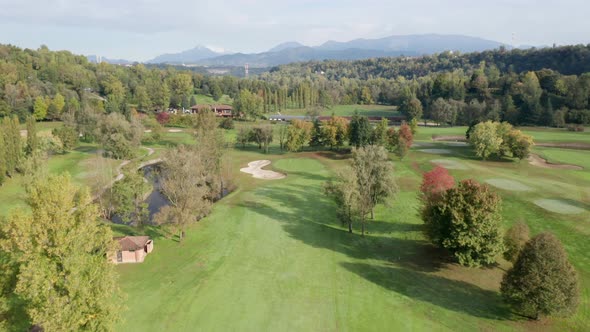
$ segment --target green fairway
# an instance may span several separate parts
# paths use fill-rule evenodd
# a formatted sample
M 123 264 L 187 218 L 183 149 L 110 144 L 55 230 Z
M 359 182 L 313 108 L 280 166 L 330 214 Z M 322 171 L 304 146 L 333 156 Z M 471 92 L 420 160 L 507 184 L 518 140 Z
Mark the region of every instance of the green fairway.
M 345 162 L 331 153 L 307 153 L 266 156 L 255 150 L 229 152 L 240 190 L 216 204 L 212 214 L 190 229 L 182 244 L 157 236 L 154 251 L 143 264 L 119 266 L 122 289 L 128 294 L 126 319 L 118 330 L 177 331 L 278 330 L 422 330 L 472 331 L 477 330 L 536 330 L 538 326 L 525 321 L 510 312 L 502 302 L 498 291 L 502 273 L 510 265 L 502 260 L 500 265 L 492 268 L 470 269 L 451 263 L 424 240 L 416 210 L 419 204 L 416 195 L 422 172 L 432 167 L 430 160 L 451 160 L 466 166 L 451 171 L 458 178 L 475 178 L 480 181 L 490 180 L 503 188 L 496 189 L 504 198 L 504 214 L 506 227 L 520 220 L 527 222 L 533 233 L 549 230 L 564 242 L 572 261 L 580 273 L 583 292 L 581 305 L 576 316 L 544 323 L 544 329 L 583 331 L 590 321 L 587 290 L 590 286 L 590 262 L 586 254 L 590 249 L 588 219 L 590 215 L 590 179 L 585 178 L 589 171 L 557 171 L 530 166 L 525 162 L 482 162 L 474 159 L 470 147 L 432 143 L 434 149 L 450 150 L 443 155 L 424 153 L 414 149 L 402 163 L 396 161 L 396 173 L 401 192 L 389 207 L 381 206 L 368 226 L 369 234 L 364 239 L 358 234 L 349 235 L 336 219 L 334 206 L 322 194 L 321 185 Z M 287 174 L 287 179 L 269 182 L 255 179 L 236 170 L 256 159 L 272 159 L 274 168 Z M 536 205 L 534 201 L 557 197 L 566 202 L 575 202 L 585 210 L 578 214 L 563 214 L 550 212 Z

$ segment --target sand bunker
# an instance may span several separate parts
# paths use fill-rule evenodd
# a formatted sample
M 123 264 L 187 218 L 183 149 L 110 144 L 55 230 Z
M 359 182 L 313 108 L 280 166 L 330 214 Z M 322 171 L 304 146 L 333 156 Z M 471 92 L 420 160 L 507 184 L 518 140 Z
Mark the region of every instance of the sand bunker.
M 491 179 L 485 180 L 485 182 L 497 188 L 509 191 L 520 191 L 518 192 L 530 191 L 534 189 L 520 182 L 512 180 L 499 178 L 493 178 L 495 179 Z
M 463 163 L 455 160 L 445 159 L 434 159 L 436 160 L 431 160 L 431 162 L 447 169 L 464 170 L 469 169 L 469 167 Z
M 169 129 L 168 132 L 171 133 L 176 133 L 183 132 L 183 130 L 181 129 Z
M 422 150 L 417 150 L 424 153 L 433 154 L 452 154 L 452 151 L 447 149 L 420 149 Z
M 539 199 L 534 201 L 536 205 L 546 210 L 557 213 L 564 214 L 579 214 L 585 212 L 584 209 L 577 206 L 571 204 L 566 201 L 561 200 L 557 199 Z
M 535 154 L 531 154 L 528 159 L 529 163 L 534 166 L 545 168 L 557 169 L 572 170 L 580 170 L 584 169 L 580 166 L 567 164 L 556 164 L 550 163 L 546 160 Z
M 248 167 L 239 169 L 240 171 L 246 173 L 251 174 L 254 178 L 270 180 L 282 179 L 287 176 L 284 174 L 268 170 L 263 170 L 262 168 L 267 166 L 271 164 L 271 161 L 267 160 L 259 160 L 248 163 Z

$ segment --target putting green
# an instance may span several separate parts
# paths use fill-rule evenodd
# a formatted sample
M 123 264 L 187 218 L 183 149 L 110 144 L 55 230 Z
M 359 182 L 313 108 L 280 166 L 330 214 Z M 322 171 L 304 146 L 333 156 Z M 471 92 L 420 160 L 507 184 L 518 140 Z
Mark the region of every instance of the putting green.
M 445 159 L 434 159 L 436 160 L 431 160 L 431 162 L 447 169 L 464 170 L 469 169 L 469 167 L 463 163 L 455 160 Z
M 534 189 L 520 182 L 512 180 L 499 178 L 494 178 L 492 179 L 485 180 L 485 182 L 497 188 L 509 191 L 518 191 L 522 192 L 527 191 L 531 191 Z
M 546 210 L 557 213 L 564 214 L 579 214 L 585 212 L 585 209 L 576 206 L 571 204 L 566 201 L 561 200 L 557 199 L 539 199 L 534 201 L 536 205 Z
M 420 149 L 422 150 L 417 150 L 424 153 L 433 154 L 452 154 L 452 151 L 448 149 Z

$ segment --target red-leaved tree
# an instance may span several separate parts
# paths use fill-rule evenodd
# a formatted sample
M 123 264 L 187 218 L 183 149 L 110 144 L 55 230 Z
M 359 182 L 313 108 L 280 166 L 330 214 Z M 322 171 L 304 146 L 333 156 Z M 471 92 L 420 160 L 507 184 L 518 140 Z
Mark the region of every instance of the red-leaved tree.
M 168 123 L 170 118 L 170 114 L 166 112 L 161 112 L 156 115 L 156 119 L 161 125 L 165 125 Z
M 398 141 L 404 141 L 406 145 L 408 150 L 412 145 L 413 143 L 413 136 L 411 128 L 408 124 L 404 122 L 400 127 L 397 133 L 400 140 Z
M 440 166 L 436 166 L 433 170 L 424 174 L 423 177 L 423 181 L 420 189 L 422 193 L 422 197 L 425 201 L 429 201 L 432 198 L 454 187 L 455 181 L 452 175 L 445 168 Z

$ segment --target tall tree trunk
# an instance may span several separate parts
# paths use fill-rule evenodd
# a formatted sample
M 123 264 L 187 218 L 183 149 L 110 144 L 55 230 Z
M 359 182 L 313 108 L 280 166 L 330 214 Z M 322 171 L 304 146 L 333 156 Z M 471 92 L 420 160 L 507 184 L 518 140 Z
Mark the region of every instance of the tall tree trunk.
M 374 208 L 372 208 L 371 211 L 371 220 L 374 220 Z
M 362 236 L 363 238 L 365 234 L 365 217 L 363 216 L 361 220 Z
M 352 207 L 348 206 L 348 223 L 349 233 L 352 233 L 352 223 L 351 208 Z

